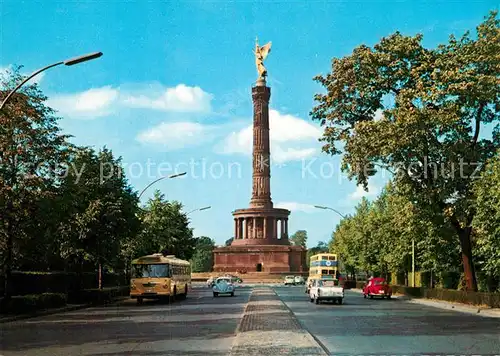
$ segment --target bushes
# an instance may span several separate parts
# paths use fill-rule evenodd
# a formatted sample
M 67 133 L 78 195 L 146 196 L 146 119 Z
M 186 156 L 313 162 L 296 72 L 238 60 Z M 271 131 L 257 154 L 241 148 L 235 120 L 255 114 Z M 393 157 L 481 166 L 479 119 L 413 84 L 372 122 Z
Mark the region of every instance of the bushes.
M 117 297 L 128 296 L 130 293 L 130 286 L 123 286 L 121 287 L 115 287 L 99 289 L 88 289 L 69 294 L 68 297 L 70 303 L 79 304 L 106 304 L 114 301 Z
M 55 272 L 37 272 L 13 271 L 12 276 L 12 284 L 14 288 L 13 295 L 24 295 L 50 293 L 56 293 L 73 294 L 83 289 L 93 289 L 98 287 L 98 277 L 97 272 L 87 272 L 80 274 L 73 272 L 65 272 L 61 271 Z M 103 273 L 103 287 L 111 287 L 123 285 L 128 285 L 128 280 L 123 274 Z M 3 291 L 4 283 L 0 283 L 0 295 L 3 295 Z M 0 277 L 0 282 L 3 282 L 3 277 Z
M 423 288 L 422 294 L 424 298 L 432 298 L 451 302 L 455 302 L 474 305 L 486 305 L 493 308 L 500 308 L 500 293 L 469 292 L 463 291 L 454 290 L 446 289 L 429 289 Z
M 30 313 L 39 310 L 51 308 L 64 307 L 66 303 L 75 304 L 103 304 L 113 302 L 117 297 L 129 295 L 129 290 L 128 281 L 124 275 L 108 273 L 103 274 L 103 286 L 108 287 L 101 290 L 97 290 L 98 284 L 97 273 L 87 272 L 80 274 L 72 272 L 26 272 L 14 271 L 12 274 L 13 295 L 9 301 L 0 299 L 0 314 L 15 314 Z M 4 294 L 4 283 L 0 283 L 0 297 Z M 128 285 L 124 287 L 115 287 L 125 283 Z M 0 277 L 0 282 L 3 282 L 3 277 Z
M 467 292 L 462 290 L 442 289 L 437 288 L 435 289 L 419 287 L 391 286 L 393 293 L 398 293 L 417 298 L 430 298 L 445 301 L 481 306 L 479 305 L 485 305 L 494 308 L 500 308 L 500 293 L 471 292 Z
M 5 314 L 17 314 L 30 313 L 39 310 L 62 307 L 66 306 L 67 298 L 66 294 L 60 293 L 44 293 L 42 294 L 15 296 L 8 300 L 2 299 L 0 302 L 0 313 Z

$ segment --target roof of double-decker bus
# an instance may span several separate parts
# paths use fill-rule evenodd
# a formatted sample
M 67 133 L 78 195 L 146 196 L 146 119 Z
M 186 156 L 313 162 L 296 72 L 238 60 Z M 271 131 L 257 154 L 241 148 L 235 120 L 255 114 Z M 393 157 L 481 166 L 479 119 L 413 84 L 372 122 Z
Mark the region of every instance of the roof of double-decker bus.
M 166 263 L 174 263 L 180 265 L 191 265 L 188 261 L 177 258 L 175 255 L 167 255 L 165 256 L 161 254 L 153 254 L 149 255 L 143 256 L 133 260 L 131 264 L 152 264 L 159 263 L 157 264 Z

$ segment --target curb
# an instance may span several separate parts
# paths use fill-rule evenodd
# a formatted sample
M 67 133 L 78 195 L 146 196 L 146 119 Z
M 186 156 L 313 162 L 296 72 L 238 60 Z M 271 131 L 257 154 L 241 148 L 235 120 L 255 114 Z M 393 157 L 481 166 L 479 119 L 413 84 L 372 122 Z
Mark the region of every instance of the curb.
M 77 310 L 84 309 L 96 306 L 106 306 L 115 304 L 124 300 L 128 299 L 128 297 L 124 297 L 114 300 L 113 302 L 101 305 L 91 304 L 93 303 L 86 304 L 72 305 L 60 308 L 43 310 L 28 314 L 15 315 L 8 317 L 0 318 L 0 324 L 18 321 L 44 316 L 73 311 Z
M 454 304 L 449 302 L 429 299 L 419 298 L 414 299 L 410 299 L 409 303 L 415 304 L 424 305 L 437 308 L 447 310 L 451 310 L 457 312 L 475 315 L 478 316 L 483 317 L 500 318 L 500 308 L 483 308 L 476 306 L 472 305 L 468 305 Z
M 472 305 L 454 303 L 442 300 L 436 300 L 425 298 L 414 298 L 404 295 L 393 295 L 392 298 L 408 302 L 414 304 L 424 305 L 441 309 L 476 315 L 478 316 L 485 317 L 500 318 L 500 308 L 488 308 L 480 307 Z M 363 292 L 358 289 L 351 289 L 353 292 L 361 294 Z

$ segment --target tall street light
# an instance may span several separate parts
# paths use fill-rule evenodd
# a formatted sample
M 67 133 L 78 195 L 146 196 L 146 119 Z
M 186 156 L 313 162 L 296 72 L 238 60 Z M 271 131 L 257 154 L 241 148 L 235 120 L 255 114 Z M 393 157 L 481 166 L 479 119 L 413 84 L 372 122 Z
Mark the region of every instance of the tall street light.
M 314 207 L 320 209 L 326 210 L 330 210 L 333 211 L 339 215 L 343 218 L 345 218 L 345 216 L 338 211 L 330 207 L 324 206 L 315 205 Z
M 67 66 L 70 66 L 95 59 L 100 57 L 104 54 L 101 52 L 95 52 L 63 61 L 52 64 L 42 68 L 34 72 L 26 78 L 18 85 L 8 94 L 0 105 L 0 110 L 1 110 L 14 93 L 18 91 L 22 86 L 32 78 L 44 71 L 53 67 L 58 66 L 63 64 Z
M 155 180 L 145 187 L 140 193 L 138 199 L 140 199 L 144 192 L 151 186 L 161 180 L 165 179 L 169 179 L 178 177 L 183 176 L 187 174 L 187 172 L 181 172 L 183 173 L 174 174 L 167 176 L 163 176 Z
M 204 207 L 192 210 L 185 214 L 188 215 L 194 212 L 199 211 L 207 210 L 211 208 L 211 206 L 208 206 Z

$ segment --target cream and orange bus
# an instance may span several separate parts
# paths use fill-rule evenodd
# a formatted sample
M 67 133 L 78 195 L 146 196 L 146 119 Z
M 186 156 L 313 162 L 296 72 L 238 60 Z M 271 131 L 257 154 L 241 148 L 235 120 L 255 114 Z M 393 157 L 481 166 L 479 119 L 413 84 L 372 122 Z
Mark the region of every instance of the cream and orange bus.
M 191 266 L 189 262 L 178 258 L 173 255 L 165 255 L 158 253 L 138 258 L 132 261 L 132 266 L 130 288 L 130 294 L 131 298 L 137 299 L 138 304 L 142 303 L 144 298 L 153 299 L 167 298 L 172 301 L 179 297 L 185 298 L 191 288 Z

